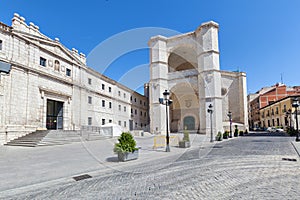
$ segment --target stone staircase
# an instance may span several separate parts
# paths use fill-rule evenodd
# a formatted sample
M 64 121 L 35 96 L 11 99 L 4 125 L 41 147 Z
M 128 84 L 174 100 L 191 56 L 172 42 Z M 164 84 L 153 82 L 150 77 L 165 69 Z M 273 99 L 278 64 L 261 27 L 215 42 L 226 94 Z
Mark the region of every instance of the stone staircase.
M 18 138 L 11 141 L 4 145 L 11 146 L 18 146 L 29 147 L 46 146 L 59 145 L 70 144 L 76 142 L 88 141 L 105 139 L 109 137 L 101 136 L 99 132 L 77 131 L 52 130 L 45 130 L 43 131 L 37 131 Z

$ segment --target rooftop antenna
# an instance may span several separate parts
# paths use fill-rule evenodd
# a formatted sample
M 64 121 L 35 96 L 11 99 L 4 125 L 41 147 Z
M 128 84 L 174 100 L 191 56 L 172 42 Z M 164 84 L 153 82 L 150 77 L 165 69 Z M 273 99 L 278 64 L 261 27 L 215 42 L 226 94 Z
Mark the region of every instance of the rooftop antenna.
M 283 85 L 283 73 L 281 73 L 281 82 Z

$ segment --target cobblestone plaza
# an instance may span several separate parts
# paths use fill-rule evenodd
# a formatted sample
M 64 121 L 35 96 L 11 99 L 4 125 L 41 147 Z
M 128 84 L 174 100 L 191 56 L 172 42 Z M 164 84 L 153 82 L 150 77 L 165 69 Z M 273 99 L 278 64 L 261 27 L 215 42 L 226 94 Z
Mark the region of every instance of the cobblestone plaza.
M 21 157 L 22 153 L 14 147 L 2 147 L 0 170 L 6 173 L 1 175 L 1 188 L 0 197 L 7 199 L 298 199 L 300 195 L 300 188 L 299 181 L 300 171 L 299 158 L 296 149 L 300 150 L 299 144 L 294 144 L 296 148 L 291 143 L 294 138 L 276 135 L 251 134 L 253 135 L 241 137 L 213 144 L 210 143 L 204 138 L 196 134 L 192 139 L 192 148 L 188 150 L 172 147 L 169 154 L 160 149 L 152 150 L 153 138 L 137 138 L 138 144 L 142 146 L 141 155 L 138 160 L 125 163 L 118 163 L 108 147 L 113 145 L 113 141 L 98 141 L 60 146 L 40 148 L 41 153 L 48 155 L 42 158 L 38 152 L 30 150 L 26 150 L 26 159 L 11 160 L 4 162 L 3 160 L 12 155 Z M 92 178 L 76 181 L 72 177 L 82 174 L 89 174 Z M 99 152 L 99 144 L 104 142 L 108 145 L 102 150 L 103 154 L 95 154 L 95 150 Z M 62 153 L 54 162 L 51 157 L 58 153 Z M 32 171 L 24 166 L 32 161 Z

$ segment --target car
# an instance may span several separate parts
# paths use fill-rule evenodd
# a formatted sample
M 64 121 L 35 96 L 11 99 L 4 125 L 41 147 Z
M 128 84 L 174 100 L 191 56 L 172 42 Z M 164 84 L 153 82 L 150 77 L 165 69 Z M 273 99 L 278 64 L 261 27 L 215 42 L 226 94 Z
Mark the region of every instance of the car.
M 267 130 L 269 132 L 284 132 L 284 129 L 280 128 L 272 127 L 268 127 Z
M 272 127 L 268 127 L 267 130 L 269 132 L 276 132 L 276 128 Z
M 284 130 L 280 128 L 276 128 L 276 132 L 284 132 Z

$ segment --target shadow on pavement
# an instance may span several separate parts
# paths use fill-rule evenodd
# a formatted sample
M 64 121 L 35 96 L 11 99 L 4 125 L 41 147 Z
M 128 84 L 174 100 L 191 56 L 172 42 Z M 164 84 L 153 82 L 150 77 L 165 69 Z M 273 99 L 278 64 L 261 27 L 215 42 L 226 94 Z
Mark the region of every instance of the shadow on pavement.
M 119 162 L 118 157 L 110 157 L 106 158 L 106 161 L 109 162 Z

